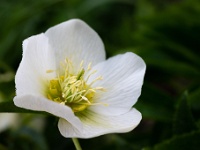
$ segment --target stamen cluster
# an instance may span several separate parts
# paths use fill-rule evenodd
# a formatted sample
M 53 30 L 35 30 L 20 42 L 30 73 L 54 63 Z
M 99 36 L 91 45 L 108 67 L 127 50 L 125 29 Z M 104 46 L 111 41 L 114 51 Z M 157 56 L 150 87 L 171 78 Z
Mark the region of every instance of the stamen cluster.
M 89 106 L 95 104 L 94 102 L 93 104 L 93 98 L 96 92 L 96 90 L 103 90 L 103 88 L 101 87 L 92 88 L 92 84 L 99 80 L 103 80 L 101 76 L 98 77 L 90 83 L 89 84 L 87 83 L 89 78 L 95 73 L 96 73 L 96 70 L 92 72 L 85 78 L 85 72 L 87 72 L 91 70 L 91 63 L 88 65 L 86 71 L 83 67 L 83 60 L 80 64 L 80 67 L 77 73 L 72 73 L 74 72 L 74 68 L 71 61 L 68 59 L 66 59 L 64 64 L 61 66 L 65 68 L 64 75 L 57 75 L 57 78 L 53 79 L 49 81 L 49 88 L 47 94 L 48 99 L 49 99 L 62 104 L 67 105 L 75 112 L 79 112 L 84 110 Z M 46 71 L 49 72 L 51 71 Z

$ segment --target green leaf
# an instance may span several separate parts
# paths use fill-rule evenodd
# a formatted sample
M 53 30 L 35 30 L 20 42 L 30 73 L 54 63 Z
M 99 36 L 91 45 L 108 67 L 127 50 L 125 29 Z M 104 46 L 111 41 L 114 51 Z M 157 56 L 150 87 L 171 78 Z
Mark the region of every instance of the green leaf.
M 173 107 L 174 103 L 173 102 L 173 98 L 172 98 L 164 92 L 158 87 L 146 82 L 143 86 L 142 93 L 141 97 L 135 105 L 134 107 L 136 107 L 142 114 L 144 118 L 152 119 L 164 122 L 167 122 L 172 121 L 173 111 L 174 111 Z
M 200 87 L 196 88 L 190 92 L 189 96 L 188 97 L 189 103 L 193 109 L 198 110 L 200 109 Z
M 178 104 L 178 107 L 175 114 L 174 119 L 173 130 L 174 128 L 174 134 L 181 134 L 190 132 L 196 129 L 196 125 L 193 117 L 191 112 L 187 101 L 188 95 L 188 94 L 189 93 L 185 92 L 180 100 Z
M 200 131 L 196 131 L 198 132 L 193 132 L 177 136 L 176 136 L 171 139 L 165 141 L 161 143 L 156 145 L 153 149 L 154 150 L 199 150 L 200 148 L 200 141 L 199 143 L 200 135 Z
M 0 144 L 0 150 L 8 150 L 6 147 Z
M 29 150 L 27 149 L 38 150 L 47 150 L 48 148 L 48 147 L 44 138 L 41 133 L 38 132 L 30 128 L 26 127 L 23 127 L 18 130 L 14 132 L 13 131 L 11 142 L 7 141 L 6 141 L 9 148 L 10 149 Z

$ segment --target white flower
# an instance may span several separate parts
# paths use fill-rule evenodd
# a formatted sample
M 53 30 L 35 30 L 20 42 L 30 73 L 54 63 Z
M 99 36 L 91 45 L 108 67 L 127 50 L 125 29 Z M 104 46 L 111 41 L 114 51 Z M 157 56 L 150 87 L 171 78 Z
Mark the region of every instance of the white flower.
M 146 66 L 143 60 L 138 56 L 130 52 L 122 55 L 118 55 L 105 61 L 105 52 L 103 43 L 95 31 L 82 21 L 77 19 L 73 19 L 53 27 L 48 30 L 44 33 L 26 39 L 23 43 L 23 57 L 15 78 L 16 86 L 16 96 L 13 102 L 19 107 L 39 111 L 44 111 L 52 114 L 60 118 L 58 124 L 59 132 L 65 137 L 90 138 L 109 133 L 119 133 L 131 131 L 138 125 L 141 119 L 141 114 L 136 109 L 132 107 L 136 102 L 140 95 Z

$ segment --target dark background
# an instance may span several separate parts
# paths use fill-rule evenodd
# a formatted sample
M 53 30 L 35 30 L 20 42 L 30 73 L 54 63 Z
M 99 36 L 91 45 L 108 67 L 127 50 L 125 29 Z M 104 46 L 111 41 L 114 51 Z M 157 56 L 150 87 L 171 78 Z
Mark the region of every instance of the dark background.
M 105 45 L 108 58 L 117 54 L 129 51 L 136 53 L 144 59 L 147 65 L 147 70 L 143 87 L 142 94 L 135 106 L 143 115 L 143 119 L 139 126 L 130 133 L 105 135 L 91 139 L 84 140 L 80 140 L 83 150 L 100 150 L 104 149 L 127 150 L 200 150 L 200 144 L 200 54 L 200 0 L 154 0 L 150 1 L 146 0 L 82 0 L 37 0 L 33 1 L 27 0 L 0 0 L 0 98 L 6 102 L 10 103 L 15 95 L 14 75 L 22 58 L 22 41 L 28 37 L 45 31 L 52 26 L 72 18 L 79 18 L 83 20 L 93 28 L 100 35 Z M 45 124 L 41 131 L 27 125 L 27 120 L 22 122 L 18 127 L 6 129 L 0 133 L 0 150 L 60 150 L 75 149 L 71 139 L 67 139 L 61 136 L 57 128 L 57 119 L 51 116 L 43 117 Z M 0 102 L 0 112 L 5 112 L 2 107 Z M 30 116 L 34 118 L 38 115 L 34 114 Z M 18 110 L 13 109 L 13 112 L 18 112 Z M 24 113 L 18 115 L 24 117 Z M 4 121 L 0 117 L 0 122 Z

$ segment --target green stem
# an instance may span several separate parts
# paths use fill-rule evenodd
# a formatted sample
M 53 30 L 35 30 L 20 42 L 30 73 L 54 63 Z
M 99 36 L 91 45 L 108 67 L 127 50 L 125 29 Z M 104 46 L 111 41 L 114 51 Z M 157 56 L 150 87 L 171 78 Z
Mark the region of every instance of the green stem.
M 77 138 L 72 138 L 72 140 L 76 148 L 76 150 L 82 150 L 82 149 Z

